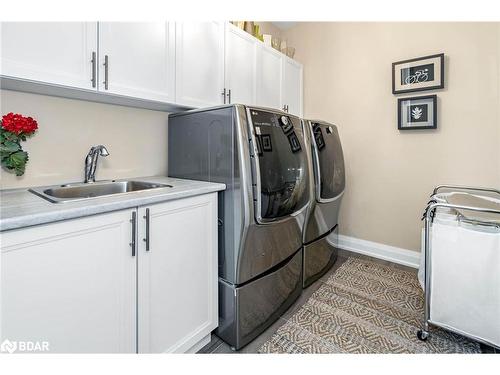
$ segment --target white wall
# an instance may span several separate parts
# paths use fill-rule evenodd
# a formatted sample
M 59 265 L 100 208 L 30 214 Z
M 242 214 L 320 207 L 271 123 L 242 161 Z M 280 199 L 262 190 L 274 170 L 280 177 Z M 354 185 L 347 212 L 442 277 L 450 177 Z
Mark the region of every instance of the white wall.
M 167 113 L 126 107 L 38 95 L 5 90 L 0 90 L 0 110 L 2 115 L 11 112 L 32 116 L 38 121 L 39 129 L 35 136 L 22 143 L 23 148 L 30 153 L 25 175 L 20 178 L 2 169 L 0 173 L 1 189 L 54 184 L 82 181 L 84 176 L 84 158 L 92 145 L 103 144 L 109 149 L 110 156 L 99 159 L 96 178 L 101 179 L 124 178 L 167 174 Z
M 296 49 L 296 59 L 304 64 L 304 116 L 330 121 L 338 125 L 345 155 L 347 184 L 340 219 L 340 233 L 349 236 L 418 251 L 420 246 L 421 215 L 433 187 L 441 183 L 445 183 L 500 187 L 499 57 L 500 49 L 498 23 L 317 23 L 302 23 L 282 33 Z M 444 90 L 421 92 L 396 96 L 391 93 L 391 62 L 442 52 L 446 55 L 446 86 Z M 438 94 L 438 129 L 434 131 L 397 131 L 397 97 L 431 94 Z

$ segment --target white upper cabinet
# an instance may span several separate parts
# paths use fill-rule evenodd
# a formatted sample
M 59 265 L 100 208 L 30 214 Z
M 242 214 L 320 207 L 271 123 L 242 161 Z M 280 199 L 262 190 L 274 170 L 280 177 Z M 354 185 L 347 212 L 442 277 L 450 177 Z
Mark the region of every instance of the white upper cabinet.
M 251 35 L 229 23 L 215 22 L 44 22 L 1 22 L 1 76 L 11 78 L 4 81 L 4 87 L 32 92 L 128 105 L 132 102 L 138 107 L 205 107 L 234 103 L 288 110 L 292 114 L 302 116 L 302 65 L 259 41 Z
M 176 104 L 198 107 L 218 105 L 223 103 L 224 73 L 224 22 L 178 22 L 176 26 Z
M 282 109 L 281 98 L 282 66 L 282 54 L 268 46 L 262 46 L 258 49 L 257 70 L 257 96 L 256 105 L 266 107 L 277 109 Z
M 79 88 L 90 89 L 96 89 L 95 62 L 93 65 L 93 56 L 97 57 L 97 22 L 1 22 L 1 74 L 5 76 Z
M 234 103 L 252 105 L 256 104 L 256 75 L 257 53 L 257 46 L 258 40 L 244 31 L 230 24 L 226 24 L 225 53 L 225 75 L 226 103 Z
M 99 27 L 99 90 L 105 92 L 144 99 L 167 102 L 173 102 L 175 95 L 174 89 L 175 79 L 175 27 L 174 23 L 156 22 L 100 22 Z
M 303 68 L 301 64 L 287 57 L 283 57 L 282 78 L 282 107 L 286 107 L 287 111 L 291 114 L 299 116 L 302 116 L 302 106 L 303 98 L 302 100 L 303 80 Z

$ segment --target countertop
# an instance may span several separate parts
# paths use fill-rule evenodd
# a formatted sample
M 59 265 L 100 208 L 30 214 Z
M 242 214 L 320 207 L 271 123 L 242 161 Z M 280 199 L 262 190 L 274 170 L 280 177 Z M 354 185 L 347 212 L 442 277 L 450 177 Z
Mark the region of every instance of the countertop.
M 151 182 L 172 185 L 172 188 L 161 188 L 116 195 L 111 195 L 73 202 L 57 203 L 52 203 L 28 191 L 29 188 L 0 190 L 0 231 L 4 231 L 19 228 L 92 215 L 134 207 L 173 200 L 225 190 L 225 184 L 158 176 L 152 177 L 141 177 L 126 179 L 131 180 Z

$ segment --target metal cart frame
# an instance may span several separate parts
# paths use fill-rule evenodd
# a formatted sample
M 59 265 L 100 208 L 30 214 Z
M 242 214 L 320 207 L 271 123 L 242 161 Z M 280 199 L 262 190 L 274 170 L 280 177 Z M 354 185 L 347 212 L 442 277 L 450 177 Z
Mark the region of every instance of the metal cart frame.
M 489 209 L 441 203 L 431 200 L 427 207 L 423 217 L 424 223 L 424 230 L 425 240 L 424 244 L 425 264 L 425 297 L 424 320 L 423 329 L 417 331 L 417 337 L 424 342 L 429 336 L 429 326 L 431 325 L 445 329 L 493 347 L 500 348 L 500 347 L 479 337 L 468 335 L 463 332 L 453 330 L 430 320 L 430 301 L 431 291 L 430 278 L 432 270 L 431 260 L 431 248 L 429 235 L 434 214 L 437 208 L 461 209 L 464 210 L 488 213 L 496 214 L 500 215 L 500 210 Z M 462 186 L 444 185 L 440 185 L 435 188 L 431 197 L 437 193 L 442 189 L 450 189 L 456 191 L 469 191 L 495 193 L 500 194 L 500 190 L 487 188 Z M 467 219 L 468 223 L 499 227 L 500 228 L 499 224 L 477 220 L 471 220 Z

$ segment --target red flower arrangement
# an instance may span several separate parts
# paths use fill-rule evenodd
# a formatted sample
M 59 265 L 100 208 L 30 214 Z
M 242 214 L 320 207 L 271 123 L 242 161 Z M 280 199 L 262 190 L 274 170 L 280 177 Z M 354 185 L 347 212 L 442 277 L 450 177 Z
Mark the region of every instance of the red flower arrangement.
M 2 128 L 10 132 L 14 133 L 18 135 L 22 133 L 26 135 L 35 132 L 38 128 L 37 120 L 36 122 L 32 117 L 25 117 L 19 114 L 15 114 L 11 112 L 2 117 Z
M 0 154 L 1 164 L 7 171 L 15 172 L 17 176 L 24 175 L 26 164 L 28 160 L 28 153 L 22 150 L 20 143 L 22 141 L 26 141 L 27 137 L 32 135 L 38 130 L 38 123 L 31 117 L 25 117 L 19 114 L 15 114 L 11 112 L 6 115 L 2 116 L 0 131 Z

